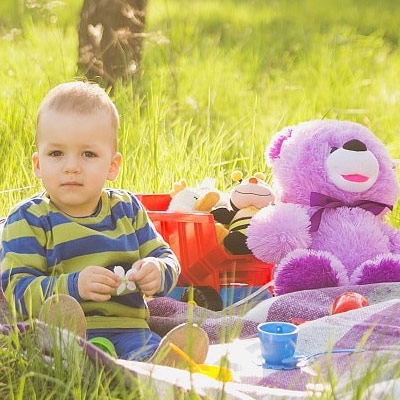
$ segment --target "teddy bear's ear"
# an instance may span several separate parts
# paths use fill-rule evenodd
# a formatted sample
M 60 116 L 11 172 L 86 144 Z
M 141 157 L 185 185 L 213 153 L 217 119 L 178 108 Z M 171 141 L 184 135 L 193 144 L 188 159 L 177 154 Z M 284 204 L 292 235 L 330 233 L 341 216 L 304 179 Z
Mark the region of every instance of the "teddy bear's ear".
M 288 127 L 286 128 L 285 128 L 281 131 L 279 133 L 275 134 L 267 148 L 265 154 L 266 159 L 268 164 L 273 164 L 274 161 L 278 158 L 279 158 L 282 146 L 285 140 L 286 140 L 291 137 L 293 131 L 293 127 Z

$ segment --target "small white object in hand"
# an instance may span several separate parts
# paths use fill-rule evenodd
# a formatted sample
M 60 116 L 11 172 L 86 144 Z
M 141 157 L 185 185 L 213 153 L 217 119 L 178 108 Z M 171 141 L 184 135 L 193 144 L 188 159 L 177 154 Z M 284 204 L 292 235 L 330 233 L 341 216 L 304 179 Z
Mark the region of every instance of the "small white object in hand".
M 114 268 L 114 272 L 120 279 L 120 283 L 116 291 L 116 295 L 121 295 L 125 290 L 134 291 L 136 288 L 136 283 L 128 279 L 130 275 L 137 271 L 135 270 L 137 269 L 130 269 L 125 273 L 124 267 L 120 266 L 115 266 Z

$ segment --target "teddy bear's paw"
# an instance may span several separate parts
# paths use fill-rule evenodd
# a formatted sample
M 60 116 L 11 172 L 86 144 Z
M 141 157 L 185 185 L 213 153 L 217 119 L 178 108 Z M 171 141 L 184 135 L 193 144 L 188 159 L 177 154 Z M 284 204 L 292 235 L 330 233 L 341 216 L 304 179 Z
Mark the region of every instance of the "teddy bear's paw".
M 280 262 L 275 271 L 274 281 L 275 291 L 277 295 L 288 293 L 301 290 L 318 289 L 316 288 L 343 286 L 349 283 L 349 281 L 346 270 L 342 263 L 334 256 L 330 252 L 303 249 L 299 249 L 290 253 Z
M 308 216 L 302 206 L 296 204 L 286 203 L 279 203 L 275 205 L 263 208 L 251 219 L 250 224 L 246 231 L 248 247 L 256 257 L 262 261 L 267 262 L 278 263 L 291 252 L 299 248 L 304 249 L 310 247 L 312 240 L 309 230 L 310 221 Z
M 371 260 L 368 260 L 361 264 L 353 273 L 349 282 L 360 285 L 376 283 L 387 282 L 400 282 L 400 255 L 392 254 L 382 254 Z

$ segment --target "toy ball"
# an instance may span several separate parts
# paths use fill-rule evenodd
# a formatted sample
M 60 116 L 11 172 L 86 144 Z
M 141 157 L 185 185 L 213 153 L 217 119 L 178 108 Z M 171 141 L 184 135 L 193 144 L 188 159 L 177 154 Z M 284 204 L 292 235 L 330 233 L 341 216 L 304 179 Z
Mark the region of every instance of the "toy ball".
M 336 314 L 368 306 L 369 304 L 368 300 L 360 294 L 355 292 L 344 292 L 335 299 L 332 305 L 331 314 Z

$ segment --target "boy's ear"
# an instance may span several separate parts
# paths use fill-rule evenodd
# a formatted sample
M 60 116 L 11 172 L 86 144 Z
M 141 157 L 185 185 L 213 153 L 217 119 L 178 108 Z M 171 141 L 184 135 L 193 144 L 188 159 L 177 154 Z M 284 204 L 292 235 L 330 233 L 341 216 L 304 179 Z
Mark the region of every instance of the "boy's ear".
M 111 163 L 107 177 L 107 180 L 111 181 L 115 180 L 118 176 L 119 170 L 121 163 L 122 158 L 121 153 L 117 152 L 116 152 L 111 161 Z
M 38 152 L 35 152 L 32 156 L 32 160 L 34 169 L 34 173 L 37 178 L 41 178 L 40 167 Z

